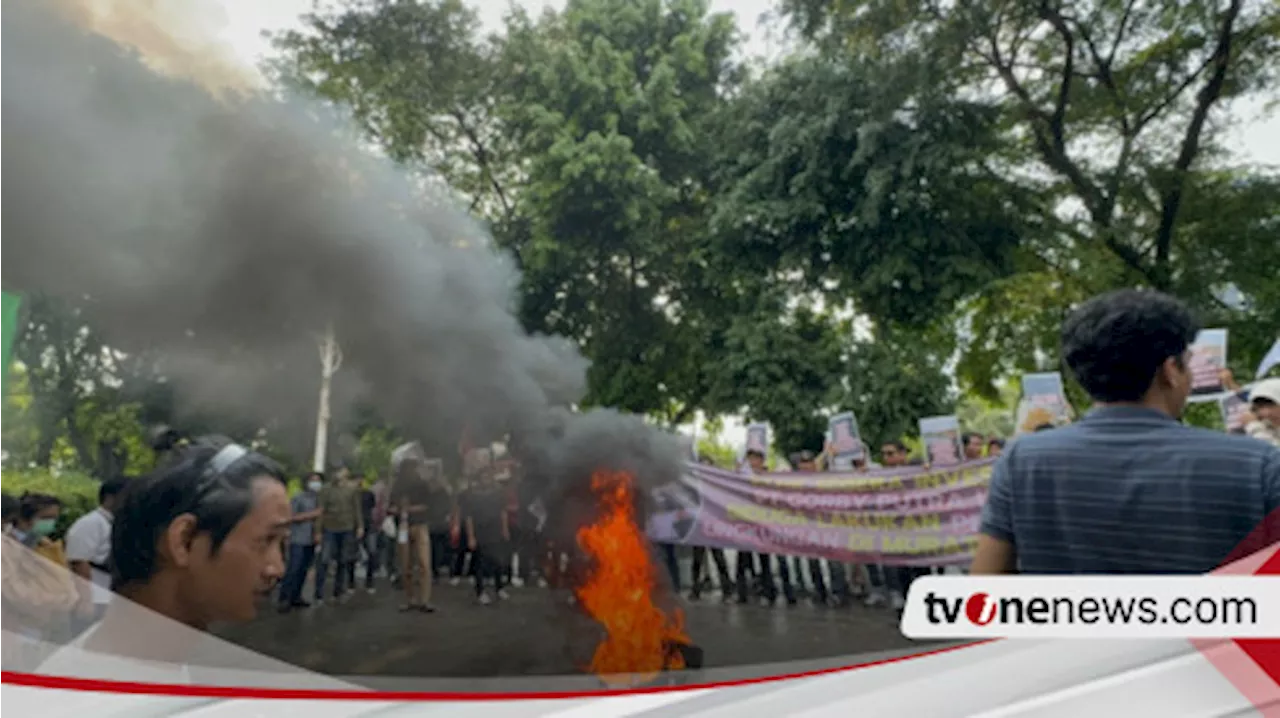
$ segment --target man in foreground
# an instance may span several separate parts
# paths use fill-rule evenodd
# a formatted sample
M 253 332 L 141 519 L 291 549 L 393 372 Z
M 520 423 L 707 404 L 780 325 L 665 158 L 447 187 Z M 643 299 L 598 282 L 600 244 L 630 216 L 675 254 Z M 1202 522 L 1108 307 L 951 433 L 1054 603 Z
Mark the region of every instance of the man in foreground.
M 177 630 L 164 634 L 140 630 L 154 613 L 202 632 L 215 622 L 252 620 L 259 600 L 268 595 L 285 570 L 281 549 L 292 522 L 283 472 L 273 461 L 222 439 L 204 439 L 179 450 L 167 467 L 131 483 L 114 517 L 112 539 L 112 588 L 117 594 L 102 621 L 43 663 L 41 673 L 99 678 L 185 683 L 191 680 L 187 669 L 194 632 Z
M 1024 436 L 1012 445 L 994 468 L 972 573 L 1072 574 L 1077 573 L 1202 574 L 1280 539 L 1280 450 L 1256 440 L 1184 426 L 1179 422 L 1192 386 L 1187 352 L 1199 329 L 1189 310 L 1174 298 L 1151 291 L 1123 290 L 1098 296 L 1076 309 L 1062 328 L 1062 356 L 1097 406 L 1077 424 Z

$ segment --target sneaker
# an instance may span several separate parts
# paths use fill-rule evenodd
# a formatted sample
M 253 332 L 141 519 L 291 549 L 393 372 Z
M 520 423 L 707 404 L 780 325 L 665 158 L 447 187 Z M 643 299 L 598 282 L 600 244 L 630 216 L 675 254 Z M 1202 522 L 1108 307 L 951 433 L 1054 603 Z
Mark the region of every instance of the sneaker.
M 434 613 L 438 609 L 431 604 L 425 604 L 417 607 L 417 611 L 418 610 L 424 613 Z
M 455 587 L 460 585 L 461 581 L 460 577 L 456 576 L 449 579 L 449 585 Z
M 522 588 L 525 584 L 525 580 L 519 577 L 514 577 L 512 580 L 511 585 L 516 588 Z
M 479 603 L 486 606 L 492 604 L 492 599 L 487 592 L 481 594 L 478 599 Z
M 502 600 L 510 600 L 510 593 L 505 589 L 499 589 L 497 593 L 498 597 Z
M 376 591 L 375 587 L 368 587 L 366 590 L 367 594 L 368 594 L 372 595 L 376 593 Z
M 302 600 L 300 600 L 293 603 L 291 607 L 296 608 L 304 609 L 311 608 L 311 604 Z
M 894 592 L 891 597 L 890 604 L 893 609 L 900 612 L 905 606 L 905 600 L 902 594 L 898 592 Z
M 322 598 L 317 597 L 314 601 L 314 606 L 319 607 L 323 607 L 324 605 L 324 599 Z
M 538 588 L 544 588 L 544 589 L 548 587 L 548 583 L 545 578 L 539 577 L 537 581 Z
M 773 601 L 764 597 L 760 597 L 759 602 L 760 606 L 767 608 L 773 606 Z
M 870 593 L 863 602 L 865 606 L 873 608 L 884 605 L 886 603 L 886 599 L 881 593 Z

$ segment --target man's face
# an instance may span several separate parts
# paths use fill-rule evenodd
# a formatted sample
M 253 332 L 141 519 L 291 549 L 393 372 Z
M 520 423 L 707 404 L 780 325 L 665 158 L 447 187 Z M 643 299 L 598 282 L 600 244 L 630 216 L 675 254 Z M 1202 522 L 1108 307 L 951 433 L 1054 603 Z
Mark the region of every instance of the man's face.
M 886 444 L 881 447 L 882 462 L 884 466 L 889 467 L 902 466 L 906 461 L 906 455 L 899 447 L 893 444 Z
M 798 462 L 797 469 L 800 472 L 811 473 L 816 471 L 816 464 L 814 460 L 810 459 L 808 460 L 802 460 Z
M 989 444 L 987 451 L 989 457 L 997 457 L 1001 455 L 1003 451 L 1003 447 L 998 443 L 994 443 Z
M 760 472 L 765 471 L 765 458 L 763 455 L 756 452 L 752 452 L 747 455 L 747 461 L 753 471 Z
M 969 436 L 965 446 L 965 454 L 967 459 L 977 459 L 982 457 L 983 451 L 983 441 L 982 437 L 976 436 Z
M 1263 397 L 1252 402 L 1251 407 L 1251 411 L 1256 418 L 1274 427 L 1280 427 L 1280 405 Z
M 208 533 L 196 534 L 192 541 L 183 583 L 184 599 L 199 608 L 197 613 L 208 623 L 223 621 L 245 622 L 256 617 L 258 601 L 269 593 L 285 572 L 281 546 L 289 531 L 291 511 L 285 486 L 267 476 L 253 481 L 253 503 L 249 511 L 231 531 L 215 553 L 211 552 L 212 538 Z

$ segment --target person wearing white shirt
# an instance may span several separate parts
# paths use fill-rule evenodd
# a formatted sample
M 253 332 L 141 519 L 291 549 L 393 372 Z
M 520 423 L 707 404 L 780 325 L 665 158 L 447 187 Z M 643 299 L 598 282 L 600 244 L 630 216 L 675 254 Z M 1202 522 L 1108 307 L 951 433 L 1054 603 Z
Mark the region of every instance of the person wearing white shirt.
M 82 601 L 79 613 L 82 620 L 97 620 L 110 600 L 111 575 L 109 566 L 111 551 L 111 540 L 113 516 L 121 496 L 128 483 L 126 478 L 120 477 L 103 482 L 99 489 L 99 506 L 93 511 L 82 516 L 73 523 L 66 535 L 66 554 L 71 570 L 84 581 L 80 582 Z

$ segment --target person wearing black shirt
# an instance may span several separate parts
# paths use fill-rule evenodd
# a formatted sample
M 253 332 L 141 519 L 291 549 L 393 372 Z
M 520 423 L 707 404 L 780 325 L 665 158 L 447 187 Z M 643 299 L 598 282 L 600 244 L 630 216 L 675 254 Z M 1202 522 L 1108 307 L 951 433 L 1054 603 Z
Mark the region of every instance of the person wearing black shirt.
M 500 551 L 510 540 L 506 508 L 506 496 L 495 485 L 491 468 L 481 469 L 479 485 L 473 488 L 469 496 L 465 522 L 467 542 L 467 548 L 472 552 L 472 567 L 475 578 L 475 592 L 480 604 L 487 605 L 493 602 L 486 589 L 486 581 L 493 580 L 499 598 L 506 599 L 508 595 L 502 583 L 502 565 Z
M 378 498 L 371 487 L 362 489 L 361 498 L 361 507 L 364 524 L 367 528 L 364 537 L 364 551 L 366 558 L 366 569 L 365 588 L 369 594 L 375 593 L 375 578 L 380 566 L 381 545 L 385 537 L 379 524 L 374 522 L 374 513 Z
M 442 476 L 437 476 L 431 483 L 428 496 L 428 503 L 430 516 L 429 527 L 429 536 L 431 552 L 431 577 L 434 581 L 442 571 L 447 573 L 452 565 L 455 552 L 450 545 L 450 536 L 455 510 L 455 501 L 446 479 Z

